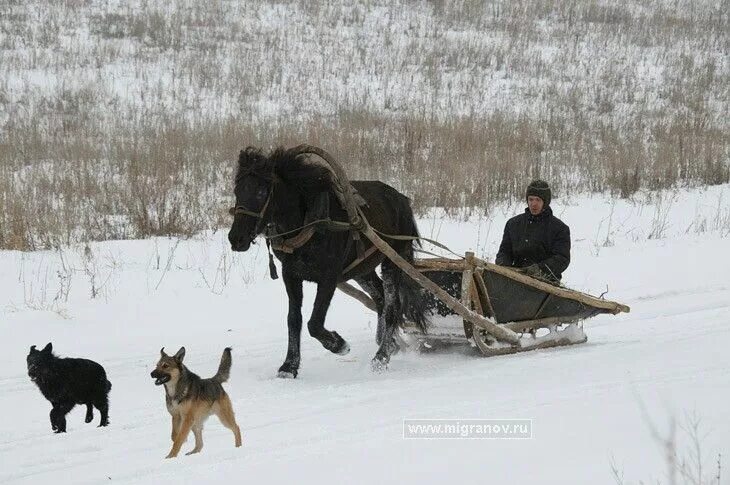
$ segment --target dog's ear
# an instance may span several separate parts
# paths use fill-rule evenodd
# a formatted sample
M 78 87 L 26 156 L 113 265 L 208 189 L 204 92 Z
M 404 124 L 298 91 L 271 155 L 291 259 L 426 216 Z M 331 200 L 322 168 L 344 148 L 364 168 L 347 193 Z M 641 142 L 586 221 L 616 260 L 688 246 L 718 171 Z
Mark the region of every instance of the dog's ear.
M 185 348 L 183 347 L 181 347 L 178 351 L 174 356 L 174 358 L 181 363 L 185 355 Z
M 30 348 L 30 352 L 33 353 L 37 351 L 36 349 L 36 345 L 32 345 Z
M 49 342 L 44 348 L 41 352 L 50 353 L 52 352 L 52 343 Z
M 161 357 L 167 357 L 167 355 L 164 350 L 164 348 L 163 346 L 160 350 Z

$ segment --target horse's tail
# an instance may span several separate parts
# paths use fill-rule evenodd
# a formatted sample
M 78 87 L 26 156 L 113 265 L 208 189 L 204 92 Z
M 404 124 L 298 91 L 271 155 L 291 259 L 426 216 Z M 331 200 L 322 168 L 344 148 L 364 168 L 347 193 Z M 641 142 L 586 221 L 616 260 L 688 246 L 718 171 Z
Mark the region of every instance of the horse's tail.
M 427 309 L 425 296 L 420 285 L 404 272 L 401 271 L 402 275 L 398 280 L 399 284 L 398 290 L 402 306 L 403 315 L 408 320 L 416 325 L 422 332 L 426 333 L 428 322 L 426 314 Z M 420 236 L 415 219 L 410 204 L 408 200 L 401 217 L 401 223 L 402 233 L 418 238 Z M 414 261 L 414 245 L 420 246 L 420 242 L 417 238 L 405 244 L 401 256 L 412 265 Z

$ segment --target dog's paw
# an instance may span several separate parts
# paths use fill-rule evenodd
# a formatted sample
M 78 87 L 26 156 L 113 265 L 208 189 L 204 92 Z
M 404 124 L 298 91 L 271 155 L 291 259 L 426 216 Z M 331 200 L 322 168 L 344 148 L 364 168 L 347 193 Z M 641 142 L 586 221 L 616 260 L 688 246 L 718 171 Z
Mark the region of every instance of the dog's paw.
M 198 453 L 201 451 L 198 449 L 194 449 L 184 454 L 187 456 Z
M 171 453 L 169 453 L 165 458 L 165 459 L 169 459 L 174 458 L 177 456 Z

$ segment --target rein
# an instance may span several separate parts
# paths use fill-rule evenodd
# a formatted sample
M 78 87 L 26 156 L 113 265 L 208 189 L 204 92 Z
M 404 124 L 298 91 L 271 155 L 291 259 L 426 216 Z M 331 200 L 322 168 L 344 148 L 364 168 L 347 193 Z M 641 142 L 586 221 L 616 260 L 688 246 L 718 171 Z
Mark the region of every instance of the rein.
M 315 226 L 324 225 L 328 231 L 341 232 L 351 230 L 355 228 L 350 222 L 336 221 L 326 218 L 315 220 L 294 229 L 279 233 L 265 232 L 264 237 L 268 246 L 278 251 L 291 254 L 309 241 L 316 231 Z M 373 228 L 374 232 L 387 239 L 406 241 L 425 241 L 450 253 L 460 258 L 462 257 L 446 246 L 434 240 L 420 236 L 394 235 L 385 233 Z M 259 212 L 252 211 L 243 206 L 237 206 L 229 209 L 229 214 L 233 215 L 242 214 L 257 218 L 262 222 L 273 194 L 273 186 L 262 208 Z M 377 251 L 373 245 L 343 270 L 343 275 L 350 271 L 371 255 Z M 436 254 L 416 248 L 416 251 L 438 257 Z M 286 236 L 295 233 L 299 234 L 287 239 L 281 239 Z M 260 221 L 256 228 L 256 233 L 258 233 Z M 270 266 L 274 263 L 270 260 Z M 276 273 L 272 269 L 272 275 Z
M 319 219 L 294 229 L 280 233 L 275 233 L 267 232 L 264 236 L 267 241 L 271 241 L 271 246 L 275 249 L 290 254 L 295 250 L 301 247 L 309 241 L 316 231 L 315 225 L 324 225 L 329 231 L 337 232 L 349 230 L 351 226 L 348 222 L 334 221 L 328 218 L 326 219 Z M 300 232 L 296 236 L 281 240 L 284 236 L 295 233 Z
M 304 245 L 311 239 L 316 231 L 315 226 L 324 225 L 326 229 L 333 232 L 353 231 L 353 239 L 359 241 L 359 228 L 351 222 L 336 221 L 326 218 L 312 221 L 297 228 L 279 233 L 272 233 L 266 228 L 263 235 L 266 240 L 267 248 L 290 254 Z M 242 205 L 231 207 L 228 212 L 233 216 L 241 214 L 259 219 L 254 230 L 254 234 L 259 234 L 268 208 L 273 197 L 274 188 L 277 181 L 276 175 L 272 173 L 271 177 L 263 177 L 271 180 L 271 188 L 263 206 L 259 212 L 253 211 Z M 422 240 L 447 251 L 461 258 L 461 257 L 446 246 L 434 240 L 419 236 L 393 235 L 387 234 L 372 228 L 374 232 L 387 239 L 406 241 Z M 356 267 L 366 259 L 377 251 L 377 247 L 371 246 L 366 252 L 359 244 L 358 249 L 359 256 L 342 271 L 344 275 Z M 273 260 L 273 256 L 269 251 L 269 265 L 272 279 L 278 278 Z M 437 255 L 416 248 L 416 251 L 437 256 Z M 282 238 L 295 233 L 299 234 L 287 239 Z M 360 208 L 355 209 L 360 214 Z

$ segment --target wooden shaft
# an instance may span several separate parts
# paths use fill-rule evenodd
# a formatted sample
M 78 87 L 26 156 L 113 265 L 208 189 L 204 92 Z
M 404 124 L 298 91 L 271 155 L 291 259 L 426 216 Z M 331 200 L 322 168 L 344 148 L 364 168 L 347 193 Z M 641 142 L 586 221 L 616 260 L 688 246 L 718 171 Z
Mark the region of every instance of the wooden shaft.
M 433 294 L 449 308 L 471 323 L 487 331 L 497 339 L 512 344 L 519 345 L 519 336 L 510 329 L 497 325 L 492 319 L 479 315 L 468 308 L 414 268 L 374 232 L 366 221 L 361 232 L 369 239 L 395 264 L 424 288 Z
M 434 258 L 432 259 L 417 259 L 414 261 L 414 265 L 418 270 L 423 271 L 443 270 L 450 271 L 463 271 L 467 266 L 465 261 L 461 260 L 441 258 Z
M 359 301 L 365 305 L 369 309 L 377 313 L 377 308 L 374 301 L 364 292 L 358 289 L 346 282 L 342 282 L 337 285 L 338 289 L 349 296 Z
M 519 336 L 510 329 L 497 325 L 493 319 L 479 315 L 468 308 L 414 268 L 411 264 L 402 257 L 377 235 L 355 203 L 354 191 L 344 171 L 338 162 L 328 153 L 320 148 L 308 145 L 300 145 L 292 149 L 290 153 L 299 154 L 311 153 L 317 155 L 329 165 L 335 176 L 335 193 L 347 212 L 351 225 L 366 236 L 387 257 L 420 285 L 441 300 L 445 305 L 471 323 L 485 330 L 499 340 L 505 341 L 519 347 Z M 352 296 L 356 294 L 352 292 L 348 292 Z
M 357 266 L 374 253 L 378 251 L 376 246 L 372 246 L 364 252 L 362 256 L 358 257 L 352 262 L 342 271 L 342 275 L 345 275 Z

